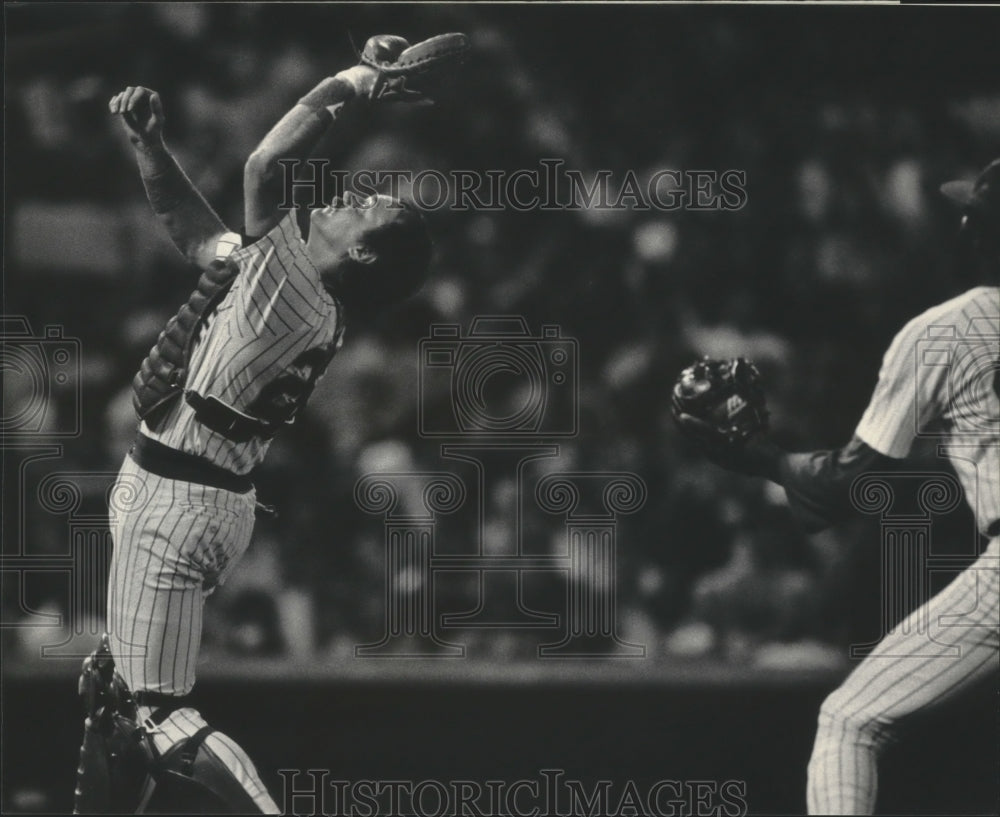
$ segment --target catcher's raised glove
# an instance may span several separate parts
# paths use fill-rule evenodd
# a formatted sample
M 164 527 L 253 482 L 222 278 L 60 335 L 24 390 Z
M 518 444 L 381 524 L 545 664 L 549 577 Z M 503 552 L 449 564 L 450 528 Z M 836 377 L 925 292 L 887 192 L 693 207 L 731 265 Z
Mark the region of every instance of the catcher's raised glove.
M 768 430 L 768 413 L 760 373 L 753 363 L 743 358 L 727 360 L 714 360 L 706 357 L 683 369 L 672 390 L 671 406 L 673 417 L 682 431 L 717 454 L 734 453 L 756 434 Z
M 394 35 L 377 35 L 369 38 L 359 56 L 361 62 L 379 72 L 369 95 L 371 100 L 392 101 L 421 101 L 426 99 L 424 92 L 427 79 L 445 69 L 457 66 L 462 62 L 469 48 L 467 36 L 461 33 L 444 33 L 412 45 L 404 38 Z

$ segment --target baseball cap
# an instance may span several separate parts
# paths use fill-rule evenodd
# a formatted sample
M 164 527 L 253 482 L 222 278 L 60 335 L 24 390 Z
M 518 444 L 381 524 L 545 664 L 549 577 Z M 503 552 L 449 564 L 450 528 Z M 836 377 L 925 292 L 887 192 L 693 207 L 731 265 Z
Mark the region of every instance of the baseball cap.
M 940 189 L 943 194 L 953 201 L 965 208 L 973 207 L 977 209 L 1000 211 L 1000 159 L 996 159 L 989 164 L 974 181 L 964 180 L 959 180 L 947 182 L 941 185 Z

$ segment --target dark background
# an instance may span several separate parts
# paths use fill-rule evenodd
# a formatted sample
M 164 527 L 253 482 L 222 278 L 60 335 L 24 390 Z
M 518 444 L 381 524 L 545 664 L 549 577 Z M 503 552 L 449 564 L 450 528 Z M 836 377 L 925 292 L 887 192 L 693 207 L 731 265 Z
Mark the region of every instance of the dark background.
M 722 684 L 673 677 L 641 680 L 621 677 L 610 683 L 593 684 L 564 678 L 531 683 L 412 679 L 199 681 L 195 698 L 214 726 L 237 738 L 252 757 L 280 807 L 285 789 L 277 769 L 328 769 L 330 780 L 475 781 L 541 780 L 540 769 L 559 769 L 590 791 L 598 780 L 610 780 L 615 797 L 631 779 L 643 796 L 656 781 L 744 781 L 750 814 L 804 814 L 805 767 L 813 740 L 815 714 L 830 684 L 821 678 L 741 679 Z M 913 726 L 908 739 L 887 751 L 881 767 L 879 814 L 995 814 L 995 721 L 983 715 L 995 707 L 995 689 L 980 689 L 966 700 Z M 49 809 L 69 812 L 79 739 L 78 707 L 65 682 L 37 681 L 5 685 L 5 735 L 22 735 L 15 747 L 5 739 L 5 811 L 37 811 L 44 791 Z M 309 785 L 304 775 L 295 785 Z M 326 811 L 335 813 L 331 797 Z
M 936 192 L 940 181 L 976 175 L 1000 144 L 1000 87 L 993 9 L 728 6 L 89 4 L 6 4 L 4 314 L 26 316 L 37 338 L 49 324 L 80 340 L 80 381 L 47 390 L 35 440 L 63 446 L 43 469 L 88 474 L 78 515 L 100 516 L 102 498 L 135 428 L 127 384 L 165 321 L 186 298 L 195 280 L 149 213 L 129 145 L 105 105 L 125 85 L 146 84 L 164 97 L 167 144 L 228 225 L 240 226 L 242 162 L 267 130 L 318 79 L 355 62 L 349 39 L 389 30 L 415 41 L 444 30 L 466 30 L 475 46 L 469 61 L 427 109 L 388 108 L 347 118 L 316 153 L 345 168 L 529 169 L 552 157 L 582 171 L 743 170 L 748 202 L 737 212 L 427 212 L 437 248 L 432 280 L 417 298 L 370 326 L 353 326 L 302 420 L 274 445 L 257 482 L 260 498 L 282 508 L 278 522 L 260 521 L 250 553 L 206 612 L 204 714 L 244 743 L 270 784 L 279 766 L 330 767 L 335 776 L 425 776 L 511 779 L 553 765 L 581 777 L 747 779 L 752 812 L 795 812 L 804 809 L 804 772 L 819 702 L 850 668 L 845 647 L 881 634 L 879 520 L 861 516 L 811 538 L 795 525 L 779 492 L 706 465 L 677 438 L 666 407 L 675 373 L 698 354 L 751 356 L 766 378 L 775 433 L 784 444 L 804 450 L 842 444 L 870 398 L 883 350 L 906 320 L 977 281 L 956 239 L 957 217 Z M 389 681 L 352 682 L 353 645 L 377 640 L 384 627 L 381 525 L 354 505 L 352 487 L 369 470 L 441 470 L 438 443 L 417 436 L 417 343 L 433 322 L 468 324 L 480 314 L 522 314 L 533 330 L 549 322 L 580 343 L 580 433 L 561 445 L 560 465 L 568 469 L 633 471 L 643 477 L 651 498 L 619 525 L 618 626 L 623 639 L 647 645 L 647 657 L 588 687 L 596 668 L 585 662 L 537 670 L 542 681 L 481 684 L 506 665 L 538 667 L 534 649 L 554 636 L 534 631 L 463 631 L 469 658 L 416 685 L 398 671 Z M 76 658 L 39 660 L 39 646 L 61 637 L 29 625 L 69 611 L 65 577 L 53 571 L 4 572 L 3 808 L 22 811 L 68 808 L 79 728 L 73 692 Z M 883 806 L 891 811 L 991 811 L 997 806 L 995 704 L 986 693 L 929 722 L 887 760 Z M 10 447 L 4 450 L 4 554 L 60 555 L 73 520 L 33 500 L 35 486 Z M 965 505 L 932 523 L 935 555 L 973 553 L 976 533 Z M 475 606 L 476 585 L 456 581 L 438 601 L 451 613 Z M 563 586 L 543 578 L 529 588 L 538 609 L 561 609 Z M 495 533 L 511 515 L 511 492 L 491 498 L 486 522 Z M 916 447 L 911 471 L 946 471 L 931 447 Z M 6 376 L 5 416 L 27 398 L 23 381 Z M 80 642 L 100 630 L 100 593 L 90 600 Z M 531 531 L 541 553 L 561 535 L 555 522 Z M 58 437 L 79 411 L 79 433 Z

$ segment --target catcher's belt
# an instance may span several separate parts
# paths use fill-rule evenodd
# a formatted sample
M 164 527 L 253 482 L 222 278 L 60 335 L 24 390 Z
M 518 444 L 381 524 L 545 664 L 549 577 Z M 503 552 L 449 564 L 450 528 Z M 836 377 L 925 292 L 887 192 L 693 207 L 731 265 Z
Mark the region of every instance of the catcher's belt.
M 200 457 L 172 448 L 139 433 L 128 453 L 136 463 L 146 471 L 168 479 L 195 483 L 244 494 L 254 488 L 251 474 L 239 475 L 215 465 Z M 137 705 L 161 706 L 165 701 L 158 698 L 156 693 L 138 692 L 135 696 Z M 274 506 L 257 501 L 255 507 L 256 515 L 276 519 L 279 513 Z
M 199 457 L 162 444 L 142 434 L 138 434 L 129 452 L 133 460 L 146 471 L 168 479 L 195 483 L 238 493 L 245 493 L 254 487 L 250 476 L 236 474 Z

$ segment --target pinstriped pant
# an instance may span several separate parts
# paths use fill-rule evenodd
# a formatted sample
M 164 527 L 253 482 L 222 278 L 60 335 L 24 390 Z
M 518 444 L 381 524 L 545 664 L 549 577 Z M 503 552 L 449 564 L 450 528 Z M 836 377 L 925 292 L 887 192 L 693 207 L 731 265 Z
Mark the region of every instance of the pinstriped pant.
M 203 609 L 205 598 L 226 578 L 249 545 L 254 522 L 255 492 L 240 494 L 197 484 L 163 478 L 147 472 L 127 456 L 110 497 L 110 524 L 114 544 L 110 572 L 107 623 L 115 664 L 131 690 L 183 695 L 192 690 L 201 637 Z M 228 737 L 216 732 L 204 744 L 224 762 L 266 813 L 279 813 L 246 753 Z M 206 724 L 195 710 L 188 708 L 175 711 L 161 726 L 154 738 L 161 752 Z
M 977 682 L 999 672 L 1000 643 L 1000 539 L 992 539 L 983 555 L 944 589 L 893 629 L 821 706 L 817 735 L 808 769 L 807 801 L 810 814 L 872 814 L 877 794 L 877 757 L 894 739 L 895 727 L 907 718 L 948 699 Z

